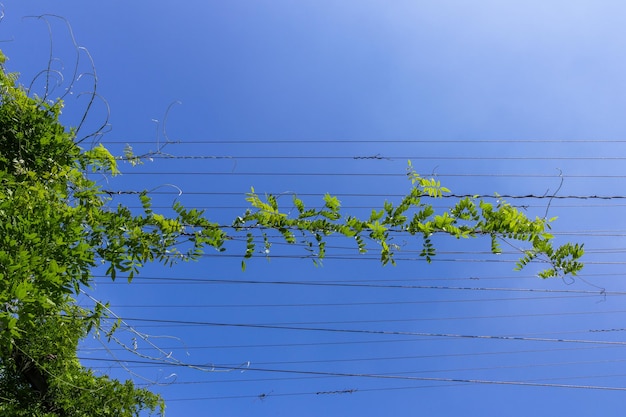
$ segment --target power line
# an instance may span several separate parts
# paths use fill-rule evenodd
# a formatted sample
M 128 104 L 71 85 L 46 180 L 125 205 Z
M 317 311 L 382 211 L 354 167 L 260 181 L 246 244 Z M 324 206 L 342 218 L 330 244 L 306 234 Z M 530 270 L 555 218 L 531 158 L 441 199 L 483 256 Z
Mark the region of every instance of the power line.
M 513 318 L 558 317 L 582 315 L 586 316 L 604 314 L 625 314 L 626 310 L 610 310 L 608 311 L 592 311 L 558 312 L 554 313 L 548 312 L 517 314 L 501 314 L 472 316 L 472 315 L 437 317 L 418 317 L 402 318 L 384 319 L 350 320 L 318 321 L 296 322 L 289 322 L 271 323 L 279 325 L 318 325 L 341 324 L 401 323 L 406 322 L 430 322 L 476 320 L 511 319 Z M 119 306 L 119 305 L 114 308 L 139 308 L 143 310 L 150 308 L 157 308 L 160 310 L 170 308 L 181 308 L 185 307 L 189 309 L 196 308 L 205 308 L 208 306 L 197 306 L 191 305 L 187 306 L 177 305 L 139 305 Z M 305 308 L 307 304 L 293 304 L 289 307 Z M 252 306 L 240 305 L 237 308 L 251 307 Z M 335 306 L 348 306 L 345 304 L 335 304 Z M 397 303 L 388 303 L 391 304 L 399 304 Z
M 542 387 L 603 390 L 612 391 L 626 391 L 626 387 L 618 387 L 587 385 L 559 384 L 518 381 L 508 381 L 480 379 L 449 378 L 433 377 L 421 377 L 401 375 L 378 374 L 362 373 L 353 373 L 318 371 L 285 369 L 263 368 L 248 366 L 240 369 L 246 371 L 311 375 L 365 378 L 395 380 L 407 380 L 427 382 L 446 382 L 476 384 L 501 385 L 508 385 Z M 80 360 L 86 360 L 110 362 L 117 362 L 117 359 L 99 358 L 82 358 L 81 356 Z M 206 367 L 206 364 L 199 365 L 183 364 L 172 364 L 176 366 L 189 367 Z M 215 369 L 232 370 L 232 366 L 210 365 Z M 134 360 L 123 361 L 129 363 L 149 363 L 148 361 Z
M 429 286 L 378 284 L 350 284 L 338 282 L 269 281 L 253 280 L 210 279 L 198 278 L 160 277 L 135 277 L 132 283 L 136 285 L 192 285 L 215 284 L 238 285 L 276 285 L 299 286 L 361 288 L 386 289 L 443 290 L 441 289 L 469 292 L 516 292 L 538 294 L 534 296 L 512 297 L 460 299 L 429 301 L 425 300 L 413 301 L 399 301 L 392 304 L 414 304 L 443 303 L 492 302 L 499 301 L 567 299 L 574 298 L 604 297 L 613 295 L 618 296 L 626 295 L 624 292 L 614 291 L 607 291 L 603 289 L 595 290 L 566 290 L 519 288 L 461 287 Z M 129 285 L 124 282 L 111 280 L 110 277 L 100 276 L 105 281 L 97 281 L 98 285 Z M 563 295 L 554 296 L 555 293 Z
M 422 342 L 425 338 L 403 338 L 401 339 L 385 339 L 350 341 L 312 342 L 257 344 L 234 345 L 230 344 L 224 345 L 198 346 L 174 346 L 162 347 L 163 350 L 173 351 L 178 349 L 189 350 L 218 350 L 243 349 L 288 348 L 301 347 L 305 348 L 312 347 L 354 345 L 380 344 Z M 541 349 L 530 349 L 498 351 L 476 352 L 448 353 L 427 354 L 415 356 L 416 359 L 429 359 L 452 358 L 500 355 L 515 355 L 533 353 L 544 353 L 567 352 L 604 349 L 623 349 L 619 346 L 578 346 L 576 347 Z M 104 347 L 99 348 L 80 348 L 79 350 L 86 352 L 119 351 L 129 352 L 126 348 Z M 152 365 L 159 366 L 164 365 L 159 362 Z
M 413 318 L 391 319 L 365 320 L 345 320 L 323 321 L 311 321 L 260 323 L 260 325 L 279 326 L 324 325 L 351 324 L 369 324 L 392 323 L 404 323 L 434 321 L 476 320 L 481 319 L 521 318 L 528 317 L 579 315 L 586 313 L 566 313 L 562 314 L 557 313 L 553 314 L 540 314 L 518 315 L 498 315 L 488 316 L 466 317 L 453 317 L 431 318 Z M 589 332 L 608 332 L 614 330 L 608 329 L 606 330 L 589 330 Z M 198 325 L 194 322 L 179 323 L 183 325 L 193 326 Z M 615 329 L 615 331 L 622 331 L 625 329 Z M 168 325 L 159 327 L 172 327 Z M 143 326 L 146 327 L 156 327 L 154 326 Z M 155 320 L 160 323 L 156 318 Z
M 432 258 L 430 263 L 483 263 L 506 264 L 517 263 L 518 259 L 507 259 L 503 258 L 493 259 L 465 258 L 445 258 L 436 256 Z M 363 261 L 369 261 L 380 262 L 380 256 L 376 254 L 375 255 L 359 254 L 350 255 L 344 254 L 326 254 L 321 261 L 340 260 Z M 274 254 L 270 255 L 263 252 L 259 251 L 259 255 L 263 255 L 266 259 L 285 259 L 304 260 L 309 259 L 319 260 L 317 253 L 303 254 Z M 205 253 L 198 256 L 205 258 L 243 258 L 243 254 L 211 253 Z M 393 258 L 395 261 L 408 262 L 427 262 L 423 257 L 418 255 L 413 257 L 402 256 L 396 253 Z M 583 263 L 586 265 L 626 265 L 626 261 L 594 261 L 588 260 Z M 547 261 L 536 260 L 535 262 L 546 264 Z M 373 253 L 377 253 L 374 249 Z M 403 254 L 399 250 L 398 253 Z
M 499 143 L 503 144 L 518 143 L 538 144 L 553 143 L 588 143 L 592 144 L 601 143 L 626 143 L 626 140 L 594 139 L 538 139 L 534 140 L 518 139 L 496 139 L 492 140 L 484 139 L 462 139 L 450 140 L 428 139 L 402 139 L 398 140 L 390 139 L 362 139 L 350 140 L 340 139 L 336 140 L 320 139 L 292 139 L 284 140 L 259 138 L 251 140 L 231 139 L 206 140 L 202 139 L 195 139 L 175 141 L 169 141 L 165 143 L 169 145 L 202 144 L 275 144 L 293 145 L 307 144 L 360 143 L 373 143 L 385 145 L 391 143 L 427 143 L 431 144 L 464 143 L 470 144 L 477 143 Z M 155 140 L 108 140 L 102 141 L 111 144 L 143 143 L 150 144 L 155 144 Z
M 293 393 L 276 393 L 272 392 L 253 395 L 237 395 L 225 396 L 203 397 L 179 398 L 167 399 L 167 401 L 202 401 L 213 400 L 236 399 L 258 399 L 263 400 L 267 398 L 312 395 L 318 396 L 321 395 L 329 395 L 350 394 L 367 392 L 393 391 L 398 390 L 421 389 L 464 385 L 468 382 L 438 384 L 433 384 L 414 386 L 391 387 L 379 388 L 368 388 L 362 389 L 358 388 L 346 389 L 331 391 L 297 392 Z M 555 384 L 542 384 L 536 386 L 567 388 L 588 388 L 585 386 L 565 385 Z M 583 376 L 585 377 L 555 378 L 551 379 L 568 379 L 591 378 L 595 377 Z M 603 375 L 602 377 L 612 376 L 614 377 L 618 376 L 621 377 L 625 375 L 619 374 L 617 375 Z M 612 386 L 609 390 L 614 390 Z M 604 388 L 597 387 L 599 390 Z
M 585 290 L 563 289 L 529 288 L 491 287 L 467 287 L 445 286 L 409 285 L 389 284 L 354 283 L 338 282 L 302 281 L 252 280 L 230 279 L 193 278 L 157 277 L 139 277 L 134 277 L 134 280 L 165 281 L 203 283 L 212 283 L 246 285 L 276 285 L 299 286 L 343 287 L 360 288 L 374 288 L 432 290 L 476 291 L 481 292 L 511 292 L 565 294 L 590 295 L 600 296 L 611 295 L 626 295 L 626 291 Z
M 407 371 L 396 373 L 383 373 L 380 375 L 408 375 L 457 372 L 478 371 L 491 371 L 505 369 L 559 367 L 563 366 L 584 365 L 592 365 L 624 362 L 624 359 L 607 359 L 603 360 L 538 363 L 509 365 L 489 366 L 466 368 L 433 369 L 416 371 Z M 175 381 L 169 385 L 186 385 L 234 383 L 261 382 L 310 379 L 331 378 L 339 378 L 336 376 L 300 376 L 296 377 L 268 378 L 222 379 L 213 379 L 209 381 Z M 308 364 L 315 363 L 352 362 L 365 361 L 392 360 L 402 360 L 407 359 L 420 358 L 420 355 L 415 357 L 368 358 L 327 360 L 276 362 L 255 362 L 255 366 Z M 135 364 L 133 368 L 156 366 L 163 366 L 159 363 L 151 364 Z M 617 376 L 615 375 L 604 375 L 607 376 Z M 553 379 L 563 379 L 561 378 L 550 378 Z M 92 367 L 93 370 L 98 367 Z M 578 377 L 581 378 L 589 378 L 587 377 Z
M 263 393 L 255 395 L 239 395 L 225 396 L 203 397 L 179 398 L 167 399 L 167 401 L 202 401 L 213 400 L 236 399 L 264 399 L 272 397 L 281 397 L 296 396 L 313 395 L 317 396 L 327 394 L 348 394 L 368 392 L 393 391 L 400 390 L 425 389 L 429 388 L 446 387 L 464 385 L 464 383 L 447 383 L 443 384 L 433 384 L 413 386 L 390 387 L 378 388 L 367 388 L 363 389 L 359 388 L 339 390 L 335 391 L 317 391 L 309 392 L 287 393 Z M 624 376 L 622 375 L 609 375 L 612 376 Z M 316 377 L 320 379 L 324 377 Z M 590 377 L 582 377 L 586 379 Z M 566 378 L 569 379 L 576 379 L 574 378 Z
M 187 325 L 217 327 L 252 328 L 275 330 L 303 331 L 357 334 L 397 335 L 442 338 L 489 340 L 517 341 L 571 343 L 626 346 L 626 341 L 593 340 L 589 339 L 574 339 L 518 336 L 496 335 L 478 335 L 447 333 L 415 332 L 409 331 L 397 331 L 354 329 L 345 329 L 280 325 L 268 324 L 238 323 L 231 323 L 200 321 L 176 320 L 153 319 L 134 317 L 124 317 L 123 320 L 127 322 L 133 322 Z M 579 331 L 567 333 L 581 333 Z
M 606 203 L 604 204 L 552 204 L 551 208 L 590 208 L 594 207 L 601 208 L 605 208 L 626 207 L 626 204 Z M 193 207 L 200 210 L 213 210 L 234 209 L 241 210 L 250 209 L 251 205 L 206 205 L 194 204 Z M 342 204 L 341 209 L 372 209 L 372 205 L 346 205 Z M 534 208 L 540 208 L 545 209 L 545 205 L 533 204 L 524 204 L 515 207 L 523 209 Z M 154 209 L 172 209 L 172 205 L 158 205 L 156 204 L 151 206 Z M 133 204 L 125 206 L 131 209 L 142 209 L 142 206 Z M 438 209 L 448 209 L 450 206 L 433 205 L 433 208 Z M 323 209 L 323 206 L 316 205 L 306 206 L 312 209 Z
M 501 194 L 496 195 L 484 194 L 445 194 L 436 199 L 461 198 L 479 198 L 502 199 L 555 199 L 562 200 L 566 199 L 583 200 L 605 200 L 626 199 L 626 195 L 546 195 L 529 194 L 523 195 Z M 208 191 L 184 191 L 129 190 L 119 190 L 103 189 L 102 192 L 111 196 L 118 195 L 136 195 L 140 194 L 171 195 L 206 195 L 229 196 L 246 196 L 247 192 L 230 192 Z M 334 196 L 341 197 L 378 197 L 387 198 L 400 197 L 398 198 L 406 197 L 406 194 L 396 194 L 390 193 L 386 194 L 366 193 L 333 193 Z M 294 193 L 290 192 L 286 193 L 284 191 L 274 192 L 269 191 L 265 193 L 276 196 L 287 195 L 294 195 L 306 197 L 323 197 L 326 193 Z M 422 195 L 423 198 L 431 198 L 427 195 Z
M 312 155 L 173 155 L 158 153 L 146 155 L 142 158 L 161 159 L 200 160 L 312 160 L 414 160 L 418 160 L 436 161 L 440 160 L 469 161 L 520 160 L 524 161 L 533 160 L 544 160 L 575 161 L 586 160 L 603 161 L 612 160 L 619 161 L 626 160 L 626 157 L 616 156 L 510 156 L 440 156 L 434 155 L 392 156 L 370 155 L 357 156 L 351 155 L 338 156 L 330 155 L 320 155 L 316 156 Z
M 233 177 L 240 176 L 280 176 L 284 177 L 297 176 L 308 176 L 315 177 L 320 176 L 343 177 L 406 177 L 406 174 L 398 173 L 372 172 L 361 173 L 355 172 L 348 173 L 344 172 L 221 172 L 215 171 L 211 172 L 207 171 L 160 171 L 156 172 L 148 171 L 130 171 L 123 174 L 126 175 L 178 175 L 201 176 L 229 176 Z M 461 177 L 465 178 L 470 177 L 486 177 L 531 178 L 586 178 L 604 178 L 625 179 L 626 175 L 601 175 L 597 174 L 579 175 L 567 175 L 539 174 L 513 174 L 498 173 L 494 174 L 437 174 L 433 177 Z
M 263 237 L 259 236 L 253 237 L 252 241 L 261 247 L 267 242 L 264 238 L 267 238 L 271 246 L 282 246 L 300 248 L 311 248 L 306 242 L 295 242 L 291 243 L 284 241 L 284 236 L 279 234 L 271 234 L 267 233 Z M 626 236 L 626 231 L 603 231 L 605 230 L 591 231 L 584 230 L 578 231 L 571 231 L 564 230 L 551 232 L 553 235 L 570 236 L 593 236 L 597 237 L 616 236 Z M 483 255 L 493 255 L 493 251 L 487 250 L 438 250 L 436 255 L 466 255 L 470 256 Z M 622 253 L 626 252 L 626 248 L 617 247 L 613 248 L 590 248 L 588 246 L 585 250 L 585 255 L 594 254 L 609 254 Z M 343 246 L 328 244 L 324 247 L 328 250 L 344 250 L 352 252 L 355 250 L 355 246 Z M 409 249 L 405 247 L 401 247 L 396 253 L 409 254 L 420 254 L 422 249 Z M 405 234 L 412 236 L 409 231 L 401 230 L 387 229 L 394 237 Z M 519 256 L 520 250 L 503 250 L 498 253 L 500 255 L 512 255 Z M 241 236 L 241 237 L 230 236 L 229 241 L 248 242 L 248 237 Z M 326 240 L 329 242 L 333 239 L 346 239 L 341 235 L 329 235 Z M 253 226 L 245 229 L 275 230 L 262 226 Z M 222 229 L 236 229 L 236 227 L 231 225 L 217 225 Z M 434 232 L 439 234 L 444 235 L 444 233 L 438 232 Z
M 488 366 L 465 368 L 431 369 L 394 373 L 391 375 L 407 375 L 441 373 L 476 371 L 491 371 L 505 369 L 532 368 L 558 367 L 580 365 L 595 365 L 602 364 L 623 363 L 626 359 L 605 359 L 601 360 L 579 361 L 564 362 L 532 363 L 509 365 Z M 320 363 L 324 364 L 331 363 L 374 361 L 401 360 L 420 358 L 420 356 L 405 356 L 403 357 L 375 358 L 328 359 L 316 360 L 290 361 L 266 362 L 255 362 L 254 366 L 283 365 L 296 365 Z M 253 382 L 274 381 L 310 378 L 330 378 L 332 377 L 299 377 L 277 378 L 234 379 L 226 379 L 206 381 L 197 381 L 175 382 L 172 385 L 208 384 L 219 383 L 230 383 Z M 161 364 L 155 362 L 154 366 L 160 366 Z M 382 373 L 383 375 L 392 373 Z M 144 366 L 152 366 L 148 364 Z M 145 365 L 137 365 L 140 367 Z

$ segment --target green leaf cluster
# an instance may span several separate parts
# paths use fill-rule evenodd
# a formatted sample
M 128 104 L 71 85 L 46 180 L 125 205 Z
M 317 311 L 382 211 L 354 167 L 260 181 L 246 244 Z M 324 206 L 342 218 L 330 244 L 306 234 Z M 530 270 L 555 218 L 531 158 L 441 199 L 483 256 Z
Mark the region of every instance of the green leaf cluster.
M 85 151 L 75 143 L 73 131 L 65 129 L 57 120 L 63 103 L 47 103 L 29 96 L 16 83 L 16 75 L 0 71 L 0 416 L 138 416 L 142 410 L 163 412 L 163 403 L 159 397 L 128 382 L 122 382 L 96 375 L 81 366 L 76 357 L 77 344 L 100 319 L 102 311 L 92 311 L 76 306 L 75 297 L 92 279 L 91 270 L 99 261 L 109 265 L 109 273 L 113 279 L 118 271 L 136 273 L 143 262 L 157 258 L 167 263 L 171 257 L 194 257 L 196 249 L 208 241 L 219 245 L 219 234 L 212 233 L 209 225 L 201 230 L 187 231 L 199 243 L 191 247 L 191 253 L 167 255 L 186 223 L 204 225 L 200 214 L 181 210 L 177 219 L 165 219 L 148 212 L 136 215 L 123 207 L 108 210 L 105 196 L 86 173 L 92 170 L 115 174 L 117 170 L 114 157 L 102 146 Z
M 247 198 L 253 208 L 233 222 L 236 230 L 248 230 L 246 257 L 251 257 L 255 250 L 254 230 L 263 230 L 262 235 L 267 238 L 266 230 L 280 230 L 288 243 L 303 243 L 318 262 L 324 258 L 326 237 L 330 235 L 341 235 L 355 240 L 360 253 L 367 252 L 366 241 L 374 241 L 379 248 L 381 264 L 395 263 L 394 255 L 398 248 L 392 241 L 395 233 L 407 233 L 422 239 L 422 249 L 419 255 L 430 263 L 437 253 L 432 238 L 434 234 L 451 236 L 457 239 L 486 236 L 490 238 L 492 254 L 502 253 L 500 242 L 504 240 L 527 242 L 528 249 L 521 250 L 521 257 L 517 264 L 518 270 L 537 258 L 550 266 L 538 274 L 543 278 L 577 274 L 584 266 L 579 260 L 584 252 L 582 245 L 568 244 L 555 248 L 553 244 L 554 236 L 549 233 L 551 220 L 536 217 L 532 219 L 499 197 L 497 205 L 475 198 L 466 197 L 458 201 L 448 210 L 437 212 L 431 202 L 442 197 L 450 191 L 433 178 L 428 179 L 419 176 L 409 160 L 408 174 L 412 187 L 405 197 L 396 205 L 387 201 L 381 210 L 372 210 L 370 218 L 362 219 L 350 216 L 343 217 L 340 211 L 340 201 L 335 197 L 325 194 L 323 209 L 307 208 L 302 200 L 294 196 L 292 201 L 298 215 L 289 215 L 279 209 L 277 200 L 273 195 L 266 196 L 267 203 L 252 189 Z M 295 239 L 293 232 L 299 232 L 302 236 L 300 240 Z

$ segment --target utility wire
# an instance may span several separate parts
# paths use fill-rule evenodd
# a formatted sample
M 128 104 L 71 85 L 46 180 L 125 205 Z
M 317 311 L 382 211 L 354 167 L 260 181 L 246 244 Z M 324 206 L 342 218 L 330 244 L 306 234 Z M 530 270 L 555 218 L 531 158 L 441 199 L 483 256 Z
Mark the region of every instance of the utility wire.
M 567 343 L 573 343 L 626 346 L 626 341 L 593 340 L 589 339 L 575 339 L 555 338 L 499 335 L 479 335 L 448 333 L 415 332 L 411 331 L 398 331 L 355 329 L 345 329 L 314 327 L 306 327 L 282 325 L 243 323 L 231 323 L 200 321 L 178 320 L 153 319 L 136 317 L 124 317 L 125 322 L 131 322 L 169 324 L 201 326 L 218 327 L 245 328 L 252 328 L 272 330 L 281 330 L 315 332 L 322 332 L 356 334 L 398 335 L 407 336 L 414 336 L 438 338 L 472 339 L 485 340 L 525 341 L 536 342 Z M 582 331 L 575 331 L 567 333 L 579 333 Z
M 502 199 L 557 199 L 561 200 L 565 199 L 582 200 L 617 200 L 626 199 L 626 195 L 549 195 L 527 194 L 523 195 L 503 194 L 496 195 L 484 194 L 446 194 L 436 198 L 479 198 Z M 229 192 L 207 191 L 158 191 L 154 190 L 150 191 L 140 190 L 119 190 L 103 189 L 102 192 L 111 196 L 120 195 L 135 195 L 144 194 L 167 195 L 205 195 L 228 196 L 245 196 L 247 192 Z M 381 198 L 405 197 L 407 194 L 387 194 L 365 193 L 333 193 L 338 197 L 383 197 Z M 326 193 L 287 193 L 299 196 L 314 197 L 323 197 Z M 268 192 L 266 193 L 276 196 L 284 195 L 284 192 Z M 429 195 L 423 195 L 422 198 L 429 198 Z
M 168 278 L 158 277 L 154 277 L 148 278 L 139 276 L 134 278 L 134 280 L 164 281 L 203 283 L 238 284 L 251 285 L 249 284 L 260 285 L 315 286 L 328 287 L 374 288 L 434 290 L 475 291 L 514 292 L 537 293 L 592 295 L 598 296 L 611 295 L 621 296 L 626 295 L 626 291 L 583 290 L 571 289 L 524 288 L 490 287 L 466 287 L 444 286 L 409 285 L 387 284 L 355 283 L 335 282 L 306 281 L 248 280 L 226 279 L 196 278 L 178 278 L 172 277 Z
M 408 371 L 392 373 L 381 373 L 383 374 L 402 375 L 431 374 L 457 372 L 493 371 L 506 369 L 562 367 L 564 366 L 577 367 L 581 365 L 593 365 L 623 363 L 626 359 L 604 359 L 602 360 L 558 362 L 536 363 L 537 362 L 511 365 L 504 365 L 473 367 L 436 369 L 421 369 L 418 371 Z M 400 356 L 396 357 L 376 358 L 327 359 L 319 360 L 288 361 L 254 362 L 255 366 L 297 365 L 321 363 L 321 364 L 332 363 L 359 362 L 378 361 L 401 360 L 420 358 L 418 356 Z M 275 381 L 308 378 L 312 377 L 289 377 L 287 378 L 266 378 L 244 379 L 227 379 L 204 381 L 196 381 L 174 382 L 173 385 L 205 384 L 222 383 L 260 382 L 265 381 Z M 138 364 L 137 367 L 148 366 L 152 366 Z M 161 365 L 157 363 L 155 366 Z
M 532 382 L 477 379 L 453 378 L 423 377 L 381 374 L 359 373 L 330 372 L 303 370 L 263 368 L 247 366 L 241 371 L 252 371 L 261 372 L 312 375 L 348 377 L 376 379 L 399 380 L 407 380 L 427 382 L 446 382 L 476 384 L 525 386 L 562 388 L 604 390 L 611 391 L 626 391 L 626 387 L 618 387 L 587 385 L 559 384 Z M 85 360 L 111 362 L 115 362 L 118 360 L 105 358 L 82 358 L 81 356 L 80 360 Z M 229 366 L 213 365 L 215 369 L 231 370 L 233 368 Z M 206 367 L 206 365 L 179 364 L 178 366 L 189 367 Z M 134 360 L 123 361 L 129 363 L 145 363 L 148 361 Z
M 361 173 L 355 172 L 348 173 L 342 172 L 218 172 L 196 171 L 130 171 L 123 174 L 126 175 L 170 175 L 201 176 L 227 176 L 232 177 L 243 176 L 248 177 L 271 176 L 288 177 L 297 176 L 304 176 L 317 177 L 321 176 L 340 177 L 406 177 L 406 174 L 398 173 L 372 172 Z M 463 178 L 474 177 L 478 178 L 483 177 L 492 178 L 490 177 L 527 178 L 582 178 L 586 179 L 593 178 L 602 178 L 625 179 L 626 175 L 602 175 L 594 174 L 572 175 L 564 175 L 560 176 L 551 174 L 507 174 L 498 173 L 494 174 L 438 174 L 434 177 L 461 177 Z
M 302 144 L 365 143 L 374 143 L 384 145 L 392 143 L 425 143 L 434 144 L 457 143 L 465 143 L 469 144 L 478 143 L 501 143 L 505 144 L 516 143 L 540 144 L 551 143 L 588 143 L 592 144 L 601 143 L 626 143 L 626 140 L 596 139 L 529 139 L 496 139 L 492 140 L 486 139 L 462 139 L 450 140 L 428 139 L 403 139 L 399 140 L 389 139 L 362 139 L 350 140 L 340 139 L 336 140 L 322 139 L 291 139 L 285 140 L 260 138 L 251 140 L 234 139 L 220 139 L 216 140 L 202 139 L 193 139 L 181 141 L 170 141 L 166 144 L 181 144 L 179 145 L 191 144 L 280 144 L 296 146 Z M 154 144 L 156 140 L 139 140 L 107 139 L 105 142 L 109 144 L 124 144 L 139 143 Z
M 555 160 L 566 161 L 590 160 L 601 161 L 612 160 L 619 161 L 626 160 L 626 157 L 616 156 L 505 156 L 452 156 L 422 155 L 394 156 L 368 155 L 345 155 L 341 156 L 331 155 L 229 155 L 172 155 L 156 153 L 147 155 L 141 158 L 161 159 L 198 160 L 305 160 L 414 160 L 425 160 L 429 161 L 446 160 L 478 161 L 487 160 Z

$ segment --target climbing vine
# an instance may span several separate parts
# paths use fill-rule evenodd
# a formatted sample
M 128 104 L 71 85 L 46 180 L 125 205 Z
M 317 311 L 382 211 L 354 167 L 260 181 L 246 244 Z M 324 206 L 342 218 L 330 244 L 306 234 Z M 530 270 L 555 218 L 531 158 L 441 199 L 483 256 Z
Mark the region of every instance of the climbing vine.
M 394 233 L 407 233 L 422 243 L 421 256 L 429 263 L 437 254 L 431 236 L 440 234 L 463 240 L 487 235 L 491 240 L 491 252 L 499 253 L 501 239 L 525 243 L 516 267 L 520 269 L 538 259 L 549 266 L 539 274 L 544 278 L 577 273 L 582 269 L 583 246 L 569 243 L 555 248 L 550 230 L 552 219 L 530 218 L 504 201 L 493 204 L 474 198 L 463 198 L 448 210 L 437 212 L 431 203 L 449 191 L 436 180 L 420 177 L 409 163 L 408 176 L 411 186 L 406 196 L 397 204 L 386 202 L 366 219 L 344 214 L 339 199 L 330 195 L 323 197 L 323 208 L 311 208 L 295 195 L 292 199 L 294 214 L 282 210 L 275 195 L 259 196 L 254 189 L 246 196 L 251 208 L 234 220 L 230 228 L 210 221 L 204 212 L 174 204 L 172 217 L 155 212 L 148 192 L 137 195 L 142 209 L 132 210 L 123 205 L 111 207 L 110 198 L 89 175 L 94 172 L 112 176 L 119 173 L 116 158 L 103 146 L 82 149 L 76 138 L 76 130 L 64 126 L 58 121 L 64 103 L 29 96 L 17 83 L 17 76 L 4 70 L 5 57 L 0 53 L 0 413 L 7 416 L 137 416 L 144 411 L 163 413 L 164 403 L 158 396 L 127 381 L 123 382 L 97 375 L 80 364 L 76 356 L 77 343 L 93 330 L 101 328 L 100 323 L 106 312 L 106 305 L 96 303 L 94 308 L 79 307 L 76 297 L 93 282 L 93 268 L 104 264 L 107 276 L 114 280 L 122 276 L 130 282 L 147 262 L 160 262 L 168 267 L 180 261 L 197 260 L 208 247 L 222 252 L 233 233 L 245 235 L 246 245 L 242 265 L 257 252 L 256 240 L 260 235 L 267 249 L 272 243 L 268 232 L 279 233 L 288 244 L 305 244 L 317 262 L 325 257 L 328 238 L 334 234 L 355 241 L 355 251 L 365 253 L 375 244 L 382 264 L 393 264 L 397 249 L 392 240 Z M 128 149 L 126 159 L 138 162 Z

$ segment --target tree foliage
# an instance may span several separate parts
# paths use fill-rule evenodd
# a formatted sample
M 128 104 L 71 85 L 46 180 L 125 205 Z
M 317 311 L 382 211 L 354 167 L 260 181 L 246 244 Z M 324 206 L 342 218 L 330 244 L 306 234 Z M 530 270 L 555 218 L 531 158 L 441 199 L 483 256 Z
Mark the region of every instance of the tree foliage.
M 90 284 L 94 267 L 105 264 L 107 276 L 115 280 L 120 274 L 131 281 L 146 262 L 157 261 L 169 266 L 179 261 L 197 259 L 207 247 L 222 251 L 229 236 L 223 227 L 209 221 L 202 212 L 174 204 L 174 216 L 167 217 L 153 211 L 149 195 L 145 192 L 138 195 L 143 210 L 132 210 L 122 205 L 111 207 L 109 198 L 89 176 L 93 171 L 115 176 L 118 172 L 116 159 L 103 145 L 83 150 L 76 141 L 74 131 L 63 126 L 58 119 L 63 104 L 29 96 L 24 89 L 16 84 L 17 76 L 6 72 L 3 64 L 0 73 L 0 415 L 7 416 L 136 416 L 143 411 L 163 413 L 164 404 L 159 397 L 126 381 L 122 382 L 98 375 L 81 366 L 76 356 L 77 343 L 99 325 L 104 313 L 101 305 L 91 309 L 79 307 L 74 299 Z M 409 165 L 410 191 L 397 205 L 388 202 L 365 219 L 344 215 L 337 197 L 325 195 L 322 209 L 308 207 L 294 195 L 295 216 L 280 210 L 276 196 L 262 198 L 252 190 L 247 199 L 252 208 L 232 222 L 233 230 L 246 236 L 247 245 L 242 265 L 256 252 L 256 239 L 261 237 L 266 247 L 271 246 L 268 231 L 279 232 L 287 243 L 304 243 L 317 260 L 325 258 L 327 237 L 334 234 L 355 240 L 357 252 L 366 253 L 368 240 L 376 243 L 383 264 L 394 263 L 395 246 L 391 242 L 393 233 L 408 233 L 422 241 L 421 257 L 430 262 L 436 253 L 432 240 L 434 233 L 460 238 L 490 236 L 492 253 L 499 253 L 499 239 L 508 239 L 527 243 L 516 266 L 520 269 L 537 258 L 549 266 L 539 275 L 544 278 L 577 273 L 581 268 L 582 246 L 574 244 L 553 247 L 549 220 L 541 218 L 530 219 L 514 207 L 504 202 L 495 205 L 472 198 L 461 199 L 451 209 L 437 213 L 430 202 L 448 191 L 437 180 L 420 177 Z
M 155 257 L 167 263 L 171 255 L 163 255 L 174 237 L 176 219 L 166 220 L 149 215 L 137 216 L 124 207 L 107 209 L 101 191 L 86 175 L 87 169 L 116 173 L 115 161 L 104 148 L 83 151 L 74 141 L 74 133 L 57 122 L 63 103 L 48 103 L 27 96 L 26 92 L 16 85 L 16 75 L 0 73 L 0 239 L 0 414 L 10 416 L 127 416 L 138 415 L 142 409 L 155 410 L 163 407 L 160 399 L 148 391 L 135 388 L 130 382 L 124 383 L 94 374 L 81 366 L 76 358 L 77 344 L 98 321 L 100 312 L 86 310 L 77 306 L 74 299 L 81 287 L 89 285 L 92 269 L 98 261 L 109 264 L 109 275 L 114 278 L 117 271 L 134 272 L 144 262 Z

